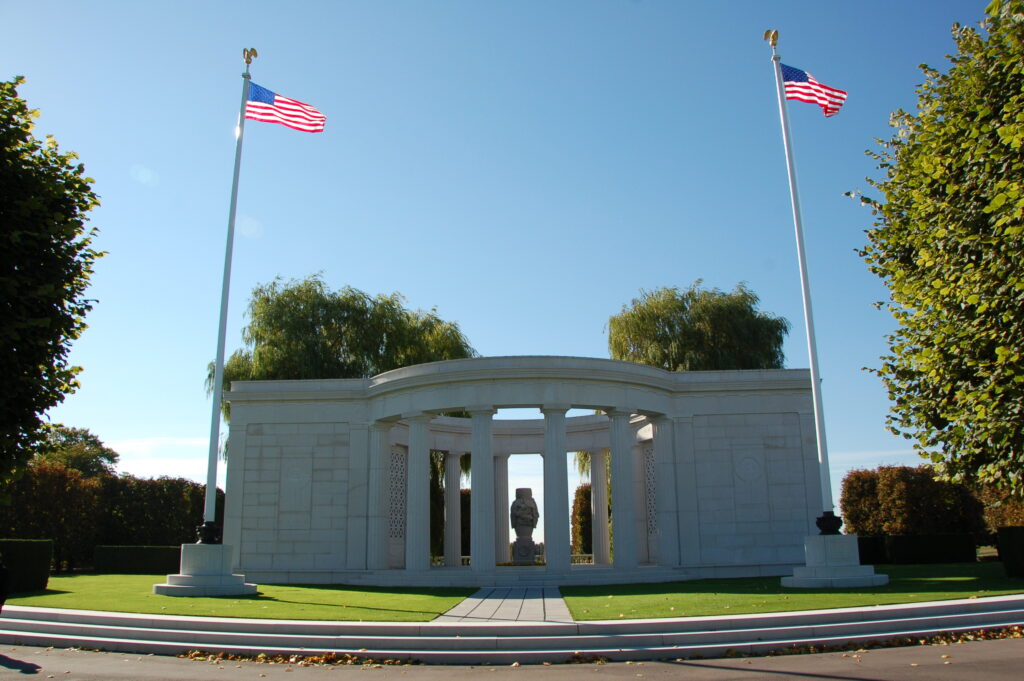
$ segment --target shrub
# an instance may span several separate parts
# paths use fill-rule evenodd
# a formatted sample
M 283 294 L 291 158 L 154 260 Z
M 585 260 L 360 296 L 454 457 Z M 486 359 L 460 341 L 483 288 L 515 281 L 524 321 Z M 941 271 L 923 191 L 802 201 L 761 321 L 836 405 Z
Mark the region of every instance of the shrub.
M 9 571 L 9 593 L 44 591 L 47 586 L 54 545 L 51 540 L 0 539 L 0 552 Z
M 578 486 L 575 491 L 571 517 L 571 549 L 573 554 L 589 554 L 593 553 L 592 544 L 592 519 L 591 496 L 591 484 L 585 483 Z
M 844 479 L 841 507 L 848 532 L 870 536 L 884 535 L 905 536 L 959 534 L 966 533 L 981 538 L 984 534 L 984 523 L 981 504 L 967 485 L 937 480 L 931 467 L 883 466 L 874 471 L 851 471 Z
M 1003 563 L 1007 576 L 1024 579 L 1024 526 L 1013 526 L 1011 527 L 1000 527 L 998 531 L 998 544 L 1000 557 Z

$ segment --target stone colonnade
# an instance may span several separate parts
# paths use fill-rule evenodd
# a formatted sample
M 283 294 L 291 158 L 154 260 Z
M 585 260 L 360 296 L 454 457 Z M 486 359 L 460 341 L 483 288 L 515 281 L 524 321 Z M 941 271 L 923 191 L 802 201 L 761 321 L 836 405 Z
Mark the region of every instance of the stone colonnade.
M 803 561 L 803 541 L 822 509 L 808 371 L 804 370 L 694 372 L 676 373 L 626 362 L 572 357 L 501 357 L 457 360 L 406 367 L 367 379 L 238 382 L 227 395 L 232 407 L 224 542 L 234 547 L 233 567 L 255 582 L 450 585 L 519 584 L 536 579 L 552 584 L 673 580 L 687 577 L 786 574 Z M 543 455 L 545 567 L 497 565 L 509 561 L 509 457 L 527 452 Z M 594 565 L 571 565 L 567 452 L 590 451 L 594 516 Z M 430 567 L 430 451 L 445 452 L 448 523 L 443 567 Z M 471 566 L 461 566 L 459 481 L 461 456 L 471 456 Z M 543 418 L 515 422 L 495 418 L 498 409 L 539 408 Z M 611 499 L 606 498 L 605 460 L 611 472 Z M 569 417 L 570 408 L 600 413 Z
M 395 437 L 376 439 L 378 457 L 385 460 L 394 444 L 405 445 L 406 475 L 388 475 L 387 480 L 405 480 L 404 522 L 403 557 L 382 558 L 378 568 L 428 569 L 430 565 L 429 528 L 429 477 L 427 469 L 431 450 L 442 449 L 445 463 L 445 526 L 443 566 L 462 566 L 461 507 L 461 457 L 470 455 L 471 509 L 470 566 L 474 572 L 488 572 L 510 560 L 510 542 L 508 461 L 513 453 L 540 453 L 543 458 L 544 538 L 546 567 L 551 572 L 567 572 L 570 567 L 570 511 L 567 466 L 567 453 L 584 450 L 591 455 L 594 565 L 611 565 L 609 505 L 605 457 L 612 457 L 612 498 L 615 543 L 619 549 L 616 567 L 633 568 L 652 557 L 647 536 L 640 536 L 650 523 L 645 502 L 648 497 L 671 496 L 670 490 L 657 491 L 657 485 L 639 477 L 642 471 L 639 437 L 653 438 L 655 418 L 639 416 L 632 422 L 630 412 L 610 410 L 610 416 L 576 417 L 576 429 L 585 431 L 587 443 L 571 448 L 567 430 L 569 405 L 544 405 L 542 426 L 538 429 L 533 421 L 498 421 L 506 432 L 495 438 L 493 406 L 469 407 L 470 419 L 438 418 L 448 432 L 466 428 L 456 421 L 470 421 L 467 448 L 465 434 L 450 444 L 437 443 L 438 437 L 431 437 L 431 414 L 406 415 L 399 423 L 376 423 L 373 428 L 393 432 Z M 382 508 L 390 492 L 380 479 L 370 490 L 369 507 Z M 662 547 L 663 556 L 676 555 L 674 548 Z M 670 433 L 663 425 L 658 436 L 668 438 Z M 402 465 L 402 457 L 391 457 L 392 465 Z M 372 533 L 384 532 L 378 522 Z M 672 532 L 663 540 L 671 542 Z

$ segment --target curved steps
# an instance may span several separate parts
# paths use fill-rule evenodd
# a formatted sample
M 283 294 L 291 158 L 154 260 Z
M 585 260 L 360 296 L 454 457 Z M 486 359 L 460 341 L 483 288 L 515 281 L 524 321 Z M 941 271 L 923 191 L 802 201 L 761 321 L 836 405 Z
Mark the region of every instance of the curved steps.
M 370 623 L 240 619 L 148 615 L 7 606 L 0 617 L 0 642 L 7 644 L 88 648 L 122 652 L 174 654 L 190 649 L 241 654 L 290 654 L 311 655 L 329 652 L 378 659 L 410 659 L 433 664 L 494 664 L 555 662 L 598 657 L 621 660 L 723 656 L 728 652 L 763 653 L 796 645 L 839 645 L 870 640 L 928 636 L 941 632 L 1024 625 L 1024 594 L 989 598 L 815 611 L 670 619 L 579 622 L 482 622 Z

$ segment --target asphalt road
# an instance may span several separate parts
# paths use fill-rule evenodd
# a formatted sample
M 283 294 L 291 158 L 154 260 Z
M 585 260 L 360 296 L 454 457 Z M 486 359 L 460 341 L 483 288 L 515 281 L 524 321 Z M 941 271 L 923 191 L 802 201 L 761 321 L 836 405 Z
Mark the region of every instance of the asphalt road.
M 203 662 L 167 657 L 16 646 L 0 648 L 0 679 L 58 679 L 64 681 L 174 681 L 189 680 L 258 681 L 316 681 L 354 677 L 384 681 L 484 681 L 518 678 L 566 681 L 629 679 L 634 680 L 684 679 L 688 681 L 760 681 L 849 679 L 855 681 L 996 681 L 1021 681 L 1024 677 L 1024 638 L 958 644 L 869 650 L 861 652 L 670 662 L 501 666 L 337 666 L 323 667 L 243 662 Z

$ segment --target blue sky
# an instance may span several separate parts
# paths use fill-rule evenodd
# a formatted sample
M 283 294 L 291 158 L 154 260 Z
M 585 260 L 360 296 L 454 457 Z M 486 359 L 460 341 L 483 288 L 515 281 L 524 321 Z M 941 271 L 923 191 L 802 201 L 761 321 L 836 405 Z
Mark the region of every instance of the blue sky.
M 808 366 L 786 175 L 766 28 L 779 29 L 782 60 L 851 93 L 841 114 L 826 120 L 816 106 L 792 102 L 789 107 L 802 201 L 834 484 L 847 467 L 916 461 L 908 443 L 885 432 L 888 403 L 882 384 L 862 367 L 876 367 L 893 321 L 871 305 L 887 293 L 857 255 L 872 216 L 843 192 L 869 189 L 863 178 L 876 172 L 864 152 L 889 133 L 889 112 L 915 106 L 921 62 L 945 69 L 952 23 L 978 24 L 985 2 L 681 2 L 651 0 L 234 2 L 0 1 L 0 19 L 7 28 L 0 44 L 0 77 L 27 76 L 20 93 L 41 112 L 36 131 L 79 153 L 103 203 L 91 216 L 107 256 L 98 262 L 89 295 L 98 301 L 71 359 L 84 368 L 79 391 L 49 413 L 52 420 L 90 429 L 122 454 L 121 470 L 144 476 L 181 475 L 203 480 L 210 405 L 202 382 L 214 353 L 243 47 L 258 48 L 252 79 L 270 90 L 313 104 L 329 117 L 323 135 L 250 121 L 246 128 L 227 350 L 238 347 L 249 290 L 276 277 L 299 278 L 319 271 L 333 288 L 349 284 L 373 294 L 400 291 L 410 304 L 458 322 L 476 349 L 484 356 L 540 354 L 607 357 L 607 321 L 643 289 L 703 282 L 728 291 L 742 280 L 761 296 L 761 308 L 791 320 L 786 366 Z

